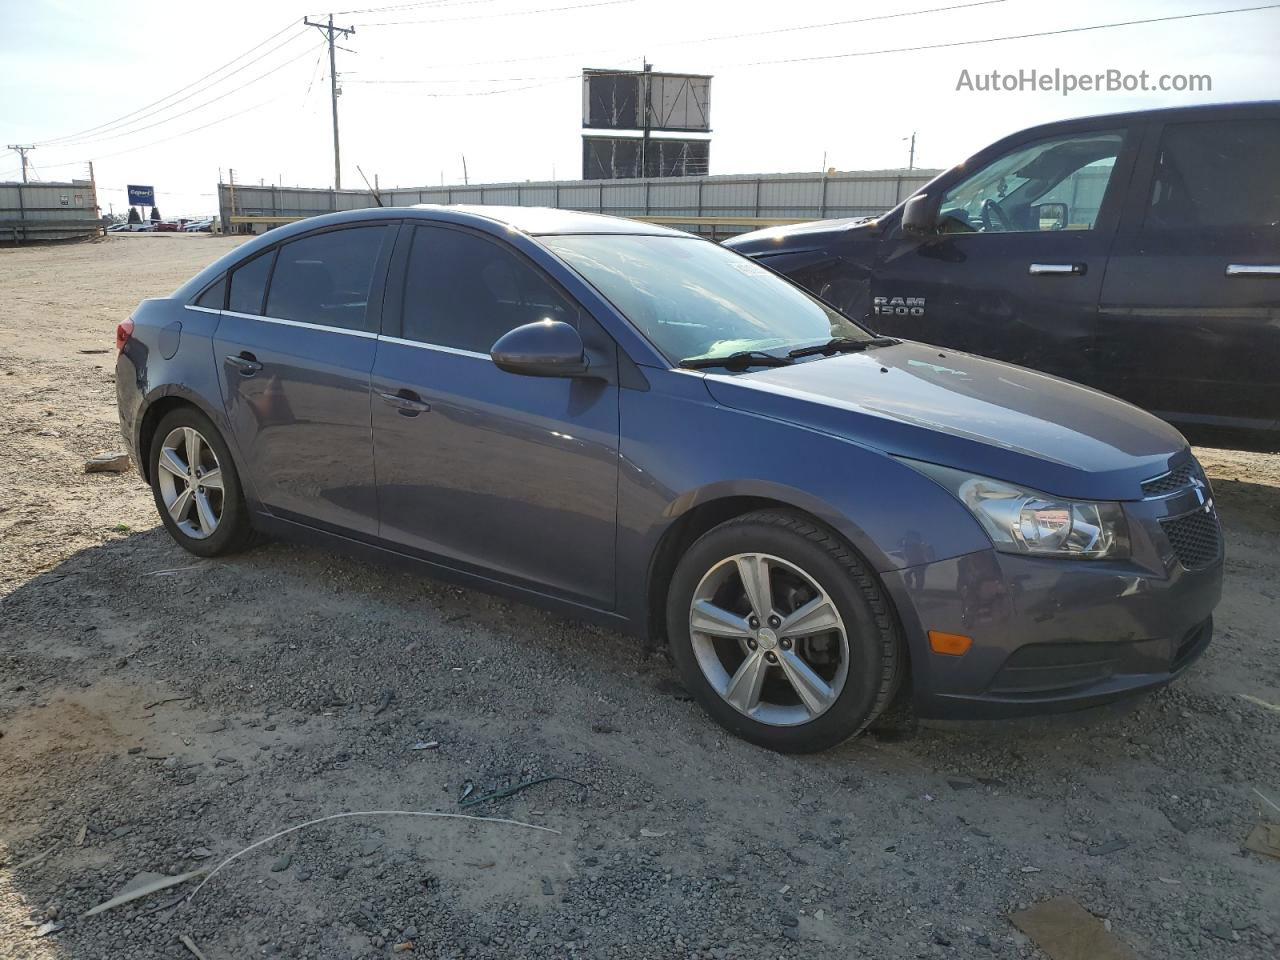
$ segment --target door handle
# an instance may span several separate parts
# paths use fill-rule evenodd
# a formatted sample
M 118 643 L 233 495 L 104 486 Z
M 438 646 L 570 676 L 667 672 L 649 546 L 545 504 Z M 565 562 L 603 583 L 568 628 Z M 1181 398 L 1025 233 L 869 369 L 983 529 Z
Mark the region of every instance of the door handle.
M 1029 274 L 1034 275 L 1080 276 L 1086 273 L 1087 265 L 1083 263 L 1030 263 L 1028 270 Z
M 237 368 L 241 375 L 247 377 L 252 376 L 263 369 L 263 365 L 257 361 L 255 356 L 247 351 L 243 351 L 238 355 L 229 355 L 225 358 L 228 363 Z
M 416 416 L 421 413 L 430 411 L 430 404 L 421 400 L 420 396 L 412 390 L 402 389 L 394 393 L 379 392 L 379 397 L 389 405 L 396 408 L 401 415 L 411 417 Z
M 1280 264 L 1259 265 L 1255 264 L 1228 264 L 1225 271 L 1227 277 L 1280 277 Z

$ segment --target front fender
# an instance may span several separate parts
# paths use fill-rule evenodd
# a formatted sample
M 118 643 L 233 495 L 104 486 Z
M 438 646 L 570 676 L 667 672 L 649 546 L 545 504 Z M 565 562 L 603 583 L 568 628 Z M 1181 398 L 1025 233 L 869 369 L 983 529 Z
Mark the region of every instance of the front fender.
M 879 573 L 990 549 L 990 540 L 970 513 L 938 484 L 880 451 L 817 430 L 716 404 L 699 376 L 676 371 L 649 371 L 654 389 L 644 392 L 622 391 L 618 543 L 619 596 L 624 615 L 644 619 L 644 596 L 638 586 L 647 582 L 649 568 L 667 532 L 690 511 L 727 497 L 752 497 L 776 502 L 810 513 L 845 537 Z

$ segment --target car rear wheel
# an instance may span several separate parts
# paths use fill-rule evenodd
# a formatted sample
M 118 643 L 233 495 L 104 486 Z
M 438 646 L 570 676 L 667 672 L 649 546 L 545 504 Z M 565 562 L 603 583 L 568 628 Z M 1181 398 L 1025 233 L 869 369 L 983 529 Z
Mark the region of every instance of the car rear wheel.
M 759 511 L 725 522 L 695 541 L 678 564 L 668 594 L 667 617 L 672 656 L 687 687 L 707 711 L 727 729 L 748 741 L 783 752 L 810 752 L 828 748 L 861 732 L 887 707 L 898 686 L 903 652 L 896 624 L 876 576 L 841 538 L 802 514 L 785 511 Z
M 149 474 L 156 504 L 163 523 L 177 542 L 193 554 L 208 557 L 235 552 L 247 546 L 251 536 L 248 512 L 235 466 L 225 442 L 210 420 L 194 407 L 182 407 L 165 415 L 155 431 L 150 453 Z

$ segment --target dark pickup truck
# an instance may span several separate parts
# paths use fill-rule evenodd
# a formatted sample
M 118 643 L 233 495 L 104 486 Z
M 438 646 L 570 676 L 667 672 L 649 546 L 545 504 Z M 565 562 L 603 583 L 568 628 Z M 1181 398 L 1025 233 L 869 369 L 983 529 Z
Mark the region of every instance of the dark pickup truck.
M 1270 449 L 1280 446 L 1280 101 L 1145 111 L 1046 124 L 1006 137 L 941 175 L 893 210 L 874 220 L 822 221 L 749 233 L 726 244 L 785 274 L 876 331 L 1001 359 L 1081 382 L 1138 404 L 1193 434 L 1225 436 Z

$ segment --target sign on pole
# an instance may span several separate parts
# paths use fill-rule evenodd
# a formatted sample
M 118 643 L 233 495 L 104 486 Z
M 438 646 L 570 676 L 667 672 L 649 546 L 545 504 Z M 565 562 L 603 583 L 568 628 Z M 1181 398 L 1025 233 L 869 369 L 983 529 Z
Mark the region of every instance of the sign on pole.
M 127 184 L 128 200 L 130 205 L 149 205 L 154 206 L 155 202 L 154 187 L 149 185 L 137 185 Z

